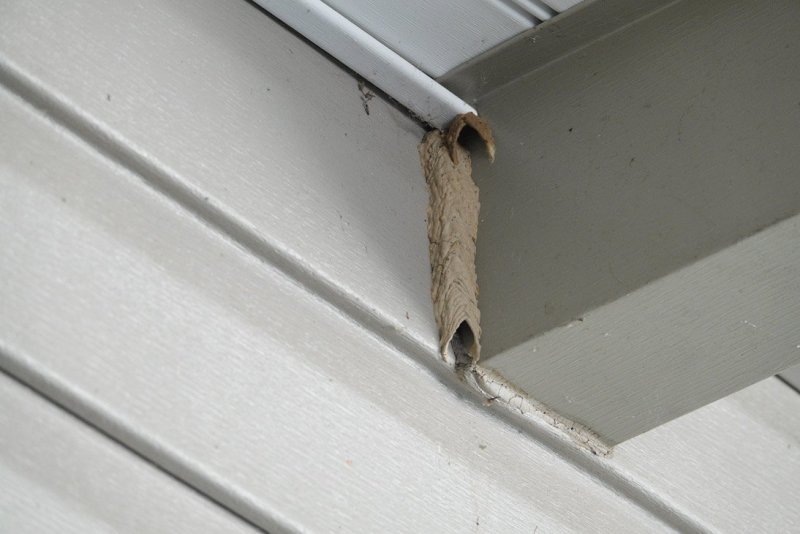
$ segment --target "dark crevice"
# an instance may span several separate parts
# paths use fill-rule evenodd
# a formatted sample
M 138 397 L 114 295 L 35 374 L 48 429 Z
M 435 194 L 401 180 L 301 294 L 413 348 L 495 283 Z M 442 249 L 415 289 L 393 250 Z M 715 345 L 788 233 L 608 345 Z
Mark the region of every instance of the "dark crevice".
M 455 370 L 459 377 L 463 377 L 464 373 L 470 370 L 474 364 L 474 360 L 473 356 L 476 343 L 474 332 L 467 322 L 463 321 L 457 329 L 451 340 L 450 344 L 455 356 Z

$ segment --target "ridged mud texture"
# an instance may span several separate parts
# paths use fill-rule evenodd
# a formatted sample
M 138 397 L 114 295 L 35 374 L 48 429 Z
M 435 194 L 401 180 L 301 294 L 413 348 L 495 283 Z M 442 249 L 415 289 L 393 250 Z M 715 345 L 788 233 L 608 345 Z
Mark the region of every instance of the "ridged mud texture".
M 436 129 L 426 135 L 419 147 L 421 161 L 429 192 L 428 219 L 429 249 L 432 273 L 432 295 L 435 315 L 439 331 L 440 353 L 447 360 L 447 346 L 452 345 L 457 369 L 471 366 L 480 358 L 480 314 L 478 306 L 478 287 L 475 263 L 477 232 L 479 217 L 479 191 L 472 178 L 471 155 L 458 141 L 462 129 L 468 126 L 485 141 L 490 157 L 494 157 L 494 144 L 489 127 L 473 113 L 456 117 L 446 135 Z
M 484 395 L 489 403 L 494 402 L 523 417 L 540 420 L 567 436 L 575 443 L 594 454 L 606 457 L 611 454 L 611 449 L 590 429 L 560 415 L 532 398 L 497 372 L 476 364 L 480 355 L 480 312 L 478 306 L 478 286 L 475 264 L 477 233 L 480 207 L 479 191 L 472 178 L 471 154 L 460 142 L 463 130 L 468 129 L 470 134 L 476 134 L 485 144 L 490 161 L 494 159 L 495 147 L 491 131 L 487 123 L 472 113 L 455 118 L 446 133 L 436 130 L 428 132 L 419 146 L 420 157 L 429 192 L 428 219 L 429 249 L 432 273 L 432 294 L 435 316 L 439 330 L 440 352 L 445 362 L 450 362 L 447 349 L 451 345 L 455 357 L 454 366 L 461 378 Z

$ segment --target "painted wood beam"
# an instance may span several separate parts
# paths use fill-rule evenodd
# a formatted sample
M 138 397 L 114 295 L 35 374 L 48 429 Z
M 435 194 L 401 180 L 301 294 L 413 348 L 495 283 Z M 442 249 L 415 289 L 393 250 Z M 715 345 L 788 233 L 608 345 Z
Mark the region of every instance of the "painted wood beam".
M 767 3 L 718 1 L 651 3 L 653 11 L 605 36 L 571 43 L 574 48 L 555 50 L 559 26 L 542 25 L 516 44 L 534 55 L 539 34 L 551 60 L 512 80 L 499 80 L 484 93 L 463 77 L 485 73 L 494 60 L 497 73 L 506 71 L 520 54 L 505 49 L 458 74 L 461 86 L 477 88 L 478 110 L 492 123 L 498 141 L 497 160 L 492 166 L 476 157 L 474 174 L 482 195 L 477 260 L 483 335 L 482 360 L 532 398 L 596 432 L 608 444 L 618 443 L 800 362 L 800 184 L 798 180 L 800 124 L 800 4 L 790 1 Z M 565 32 L 594 23 L 577 9 Z

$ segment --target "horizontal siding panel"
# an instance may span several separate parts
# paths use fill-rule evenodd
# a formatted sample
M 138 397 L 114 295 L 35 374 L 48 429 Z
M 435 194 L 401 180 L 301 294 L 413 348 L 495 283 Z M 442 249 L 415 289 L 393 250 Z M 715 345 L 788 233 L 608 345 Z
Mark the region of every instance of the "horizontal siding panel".
M 26 533 L 70 533 L 83 534 L 109 532 L 138 534 L 171 532 L 188 534 L 197 532 L 243 534 L 258 531 L 112 440 L 57 407 L 7 375 L 0 372 L 0 525 L 3 532 Z

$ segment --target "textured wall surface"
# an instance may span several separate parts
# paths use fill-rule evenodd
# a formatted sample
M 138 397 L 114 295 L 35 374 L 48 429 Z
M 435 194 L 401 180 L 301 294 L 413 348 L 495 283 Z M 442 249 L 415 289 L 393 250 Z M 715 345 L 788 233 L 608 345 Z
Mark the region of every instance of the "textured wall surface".
M 246 534 L 260 532 L 257 528 L 248 525 L 239 518 L 215 505 L 199 494 L 128 449 L 92 428 L 5 374 L 0 374 L 0 506 L 0 527 L 4 532 L 25 533 L 157 533 L 170 532 L 191 533 L 202 532 Z

